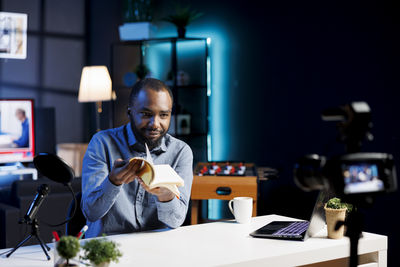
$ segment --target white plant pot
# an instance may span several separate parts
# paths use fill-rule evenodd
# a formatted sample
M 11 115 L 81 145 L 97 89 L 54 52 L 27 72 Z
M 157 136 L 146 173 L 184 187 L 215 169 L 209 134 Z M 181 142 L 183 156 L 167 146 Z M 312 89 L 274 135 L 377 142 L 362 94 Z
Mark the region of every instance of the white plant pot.
M 342 209 L 335 209 L 327 208 L 325 204 L 324 210 L 325 208 L 326 222 L 327 224 L 328 238 L 335 239 L 339 239 L 343 237 L 345 228 L 343 224 L 338 230 L 335 230 L 336 223 L 339 221 L 345 221 L 346 213 L 347 209 L 346 208 Z
M 102 263 L 101 263 L 97 265 L 94 264 L 93 266 L 98 267 L 108 267 L 110 264 L 110 262 L 104 262 Z
M 120 26 L 119 27 L 119 31 L 120 39 L 121 41 L 136 40 L 140 40 L 147 39 L 155 37 L 156 27 L 152 24 L 149 22 L 134 22 L 130 23 L 126 23 Z

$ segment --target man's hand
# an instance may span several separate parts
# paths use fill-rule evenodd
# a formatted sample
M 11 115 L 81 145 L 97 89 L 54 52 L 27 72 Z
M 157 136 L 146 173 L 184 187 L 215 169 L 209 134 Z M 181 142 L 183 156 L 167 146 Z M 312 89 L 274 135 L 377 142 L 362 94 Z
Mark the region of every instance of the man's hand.
M 166 188 L 162 187 L 158 187 L 151 189 L 144 183 L 142 179 L 138 178 L 138 181 L 141 186 L 148 192 L 152 194 L 157 196 L 159 201 L 162 202 L 167 202 L 172 200 L 175 196 L 176 195 Z
M 140 168 L 142 163 L 142 161 L 128 161 L 130 160 L 125 161 L 121 159 L 116 159 L 114 163 L 113 167 L 109 175 L 109 179 L 113 184 L 118 186 L 123 184 L 127 184 L 135 180 L 138 176 L 137 177 L 137 172 Z

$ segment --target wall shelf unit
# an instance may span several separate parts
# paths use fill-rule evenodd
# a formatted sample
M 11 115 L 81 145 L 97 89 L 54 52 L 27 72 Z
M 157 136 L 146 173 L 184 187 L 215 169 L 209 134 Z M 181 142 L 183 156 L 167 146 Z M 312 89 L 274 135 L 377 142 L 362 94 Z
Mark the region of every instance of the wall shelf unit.
M 144 65 L 151 71 L 148 76 L 162 80 L 171 88 L 174 96 L 173 115 L 169 132 L 172 135 L 186 142 L 192 148 L 194 156 L 194 163 L 208 160 L 209 149 L 209 98 L 211 94 L 210 81 L 210 68 L 209 51 L 207 38 L 158 38 L 150 39 L 118 42 L 111 45 L 111 73 L 113 85 L 117 98 L 113 106 L 113 126 L 117 127 L 128 122 L 126 110 L 132 85 L 138 80 L 134 70 L 139 66 Z

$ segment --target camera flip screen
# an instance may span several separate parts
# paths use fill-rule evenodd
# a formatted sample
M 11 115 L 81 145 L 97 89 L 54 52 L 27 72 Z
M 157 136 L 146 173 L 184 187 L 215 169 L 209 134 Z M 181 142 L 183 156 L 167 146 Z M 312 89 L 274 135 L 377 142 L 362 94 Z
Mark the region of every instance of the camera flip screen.
M 344 181 L 344 193 L 346 194 L 365 193 L 383 191 L 384 189 L 384 185 L 383 181 L 379 178 L 378 166 L 375 164 L 369 164 L 365 163 L 363 164 L 343 164 L 342 169 Z

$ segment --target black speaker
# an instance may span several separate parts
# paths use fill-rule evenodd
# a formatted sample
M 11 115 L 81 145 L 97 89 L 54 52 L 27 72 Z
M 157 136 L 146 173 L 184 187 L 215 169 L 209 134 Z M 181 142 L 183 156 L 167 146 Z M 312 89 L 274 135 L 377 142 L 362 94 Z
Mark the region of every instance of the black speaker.
M 35 123 L 35 154 L 43 153 L 47 153 L 56 154 L 56 140 L 55 109 L 50 107 L 48 108 L 35 108 L 35 119 L 34 117 Z

